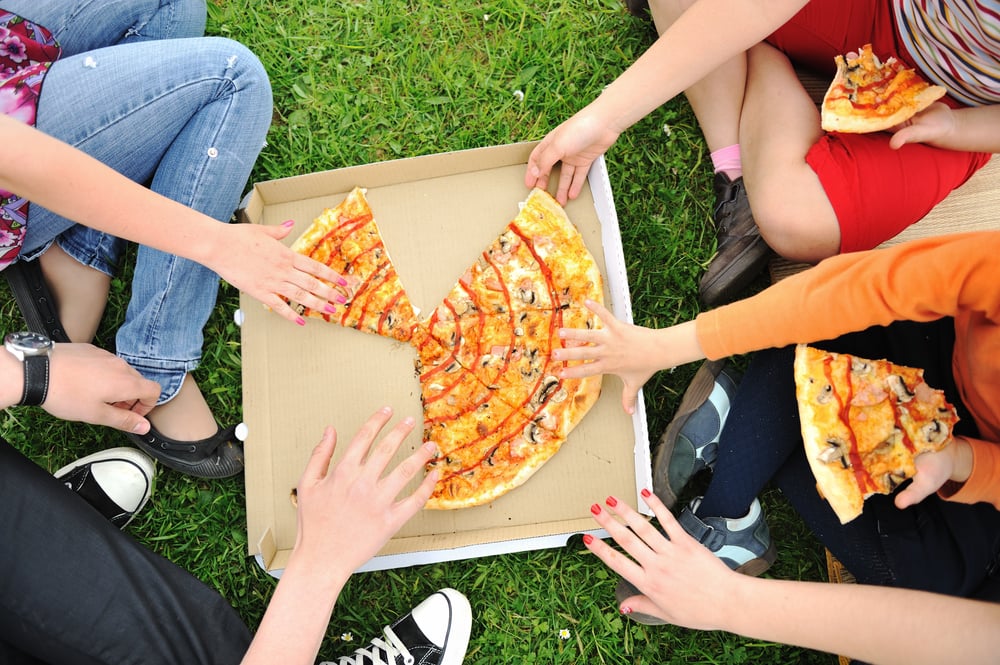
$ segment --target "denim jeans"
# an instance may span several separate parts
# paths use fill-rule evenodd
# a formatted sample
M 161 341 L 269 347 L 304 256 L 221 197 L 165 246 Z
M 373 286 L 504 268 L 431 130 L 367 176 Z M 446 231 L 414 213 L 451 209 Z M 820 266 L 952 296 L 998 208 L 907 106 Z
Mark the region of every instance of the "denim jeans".
M 205 22 L 205 0 L 22 0 L 4 1 L 2 6 L 51 29 L 64 49 L 64 56 L 51 67 L 40 96 L 37 128 L 78 148 L 139 183 L 222 222 L 228 222 L 242 194 L 254 162 L 264 144 L 272 113 L 270 85 L 261 63 L 248 49 L 230 39 L 201 37 Z M 196 263 L 146 247 L 139 247 L 125 321 L 116 335 L 116 353 L 145 376 L 161 384 L 160 403 L 174 397 L 187 373 L 199 364 L 203 340 L 202 330 L 216 302 L 219 277 Z M 76 224 L 32 203 L 21 258 L 32 261 L 55 242 L 77 261 L 111 275 L 125 246 L 121 240 Z
M 149 665 L 236 665 L 248 648 L 251 636 L 241 618 L 223 597 L 182 569 L 144 547 L 109 523 L 100 513 L 0 438 L 0 560 L 0 663 L 12 665 L 106 665 L 142 662 Z

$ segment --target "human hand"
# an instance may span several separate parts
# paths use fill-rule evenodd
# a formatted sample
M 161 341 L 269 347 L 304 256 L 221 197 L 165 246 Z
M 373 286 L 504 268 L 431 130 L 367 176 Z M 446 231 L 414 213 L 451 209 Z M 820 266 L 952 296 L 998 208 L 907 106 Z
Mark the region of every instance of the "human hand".
M 890 147 L 896 150 L 909 143 L 923 143 L 940 147 L 949 147 L 940 143 L 956 131 L 956 117 L 952 109 L 942 102 L 935 102 L 926 109 L 891 130 L 894 132 L 890 140 Z
M 544 137 L 529 156 L 525 177 L 525 186 L 547 189 L 550 173 L 557 162 L 562 162 L 555 198 L 563 206 L 570 199 L 574 199 L 582 192 L 591 164 L 617 140 L 619 134 L 587 106 Z
M 642 496 L 659 521 L 662 533 L 634 509 L 613 497 L 607 497 L 604 508 L 596 503 L 590 508 L 594 518 L 624 550 L 624 554 L 588 534 L 584 536 L 584 544 L 609 567 L 640 590 L 643 594 L 624 599 L 620 607 L 622 614 L 636 612 L 651 615 L 676 625 L 705 630 L 720 628 L 721 613 L 730 603 L 732 585 L 739 583 L 738 575 L 700 543 L 687 534 L 670 512 L 649 490 L 642 490 Z
M 160 384 L 144 378 L 123 360 L 108 352 L 89 344 L 77 343 L 59 343 L 54 345 L 50 358 L 50 383 L 47 397 L 42 406 L 47 412 L 61 419 L 108 426 L 131 433 L 144 434 L 149 431 L 150 424 L 144 416 L 155 406 L 161 391 Z
M 341 459 L 331 468 L 330 461 L 336 446 L 337 436 L 332 426 L 326 429 L 322 439 L 314 450 L 297 487 L 298 513 L 298 531 L 293 556 L 312 565 L 316 575 L 326 575 L 343 580 L 378 552 L 387 541 L 427 502 L 438 476 L 438 471 L 431 472 L 413 493 L 400 499 L 396 498 L 410 480 L 420 473 L 436 451 L 434 444 L 425 443 L 393 469 L 384 472 L 404 439 L 415 428 L 415 421 L 409 417 L 402 420 L 376 444 L 375 439 L 391 417 L 392 410 L 386 407 L 373 414 L 355 435 Z
M 230 224 L 224 226 L 225 251 L 213 252 L 212 261 L 208 265 L 229 283 L 252 296 L 286 319 L 302 325 L 304 321 L 286 300 L 290 300 L 320 312 L 335 313 L 337 304 L 346 303 L 346 279 L 327 266 L 292 250 L 279 242 L 289 234 L 294 224 L 290 221 L 278 226 L 267 226 L 255 224 Z
M 962 437 L 954 437 L 952 442 L 939 451 L 923 453 L 915 457 L 916 471 L 911 482 L 907 487 L 896 494 L 894 502 L 898 508 L 903 509 L 919 502 L 938 491 L 947 481 L 965 482 L 971 472 L 972 456 L 971 445 Z
M 634 413 L 639 390 L 658 369 L 651 360 L 655 355 L 654 350 L 656 344 L 655 333 L 650 329 L 620 321 L 601 304 L 588 300 L 585 306 L 600 318 L 603 327 L 596 329 L 563 328 L 559 330 L 559 337 L 569 343 L 564 348 L 552 350 L 552 358 L 558 361 L 584 361 L 580 364 L 564 367 L 560 373 L 560 378 L 579 378 L 600 374 L 616 374 L 624 381 L 622 404 L 625 411 L 630 414 Z

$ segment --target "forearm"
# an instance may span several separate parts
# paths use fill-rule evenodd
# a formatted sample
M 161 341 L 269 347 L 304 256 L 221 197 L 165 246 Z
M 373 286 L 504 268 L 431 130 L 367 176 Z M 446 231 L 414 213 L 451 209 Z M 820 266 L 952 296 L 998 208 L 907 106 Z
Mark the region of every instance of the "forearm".
M 836 653 L 880 665 L 958 662 L 969 664 L 993 663 L 1000 652 L 1000 605 L 910 590 L 864 585 L 843 585 L 743 577 L 734 581 L 734 599 L 720 628 L 746 636 Z
M 1000 105 L 973 107 L 954 110 L 956 124 L 955 131 L 934 144 L 939 147 L 959 151 L 994 153 L 1000 152 Z
M 328 628 L 331 615 L 339 594 L 349 575 L 337 573 L 317 574 L 317 567 L 295 559 L 295 553 L 283 573 L 249 649 L 242 661 L 242 665 L 271 665 L 275 663 L 312 665 Z
M 0 167 L 0 186 L 81 224 L 135 242 L 204 263 L 224 244 L 224 226 L 190 208 L 159 195 L 132 181 L 82 152 L 33 128 L 0 115 L 0 132 L 7 152 L 5 164 L 17 166 L 13 168 Z M 149 219 L 170 220 L 170 224 L 150 224 Z
M 682 92 L 727 61 L 760 42 L 786 22 L 806 3 L 802 0 L 781 0 L 768 2 L 761 0 L 738 2 L 731 0 L 699 0 L 680 16 L 640 58 L 620 76 L 591 104 L 592 110 L 600 115 L 620 133 L 661 105 Z

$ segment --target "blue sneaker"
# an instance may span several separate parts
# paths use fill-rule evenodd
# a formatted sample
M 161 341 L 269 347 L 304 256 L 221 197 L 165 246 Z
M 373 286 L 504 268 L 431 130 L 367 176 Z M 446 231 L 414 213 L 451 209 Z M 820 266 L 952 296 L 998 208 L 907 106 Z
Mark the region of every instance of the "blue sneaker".
M 684 394 L 677 413 L 660 440 L 653 462 L 653 490 L 668 509 L 674 506 L 680 493 L 695 474 L 702 470 L 713 468 L 717 456 L 719 438 L 730 409 L 730 403 L 736 391 L 739 375 L 722 360 L 704 362 Z
M 776 559 L 776 549 L 771 539 L 761 506 L 758 499 L 754 499 L 747 514 L 738 518 L 710 517 L 699 517 L 696 513 L 703 497 L 697 497 L 678 515 L 678 521 L 687 533 L 704 545 L 731 568 L 737 572 L 752 576 L 759 576 L 769 569 Z

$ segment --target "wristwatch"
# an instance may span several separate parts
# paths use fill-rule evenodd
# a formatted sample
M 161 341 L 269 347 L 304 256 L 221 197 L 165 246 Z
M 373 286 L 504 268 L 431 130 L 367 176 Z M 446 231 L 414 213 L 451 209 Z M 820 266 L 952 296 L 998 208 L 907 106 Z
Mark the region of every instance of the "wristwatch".
M 39 405 L 43 404 L 47 396 L 49 381 L 49 357 L 53 348 L 53 343 L 46 335 L 34 332 L 22 331 L 7 334 L 4 339 L 4 345 L 7 351 L 24 364 L 24 385 L 21 399 L 18 405 Z

